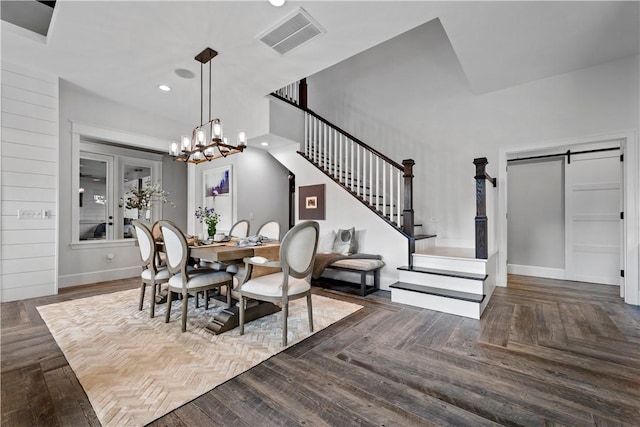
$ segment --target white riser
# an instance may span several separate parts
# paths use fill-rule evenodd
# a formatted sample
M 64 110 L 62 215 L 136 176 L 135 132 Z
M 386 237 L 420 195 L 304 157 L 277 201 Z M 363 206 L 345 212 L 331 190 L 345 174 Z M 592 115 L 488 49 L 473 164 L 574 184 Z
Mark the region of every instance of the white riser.
M 415 241 L 415 251 L 418 252 L 431 248 L 435 247 L 435 243 L 436 239 L 435 237 L 430 237 L 432 238 L 420 239 Z
M 477 303 L 433 295 L 399 289 L 391 289 L 391 301 L 399 303 L 446 313 L 462 316 L 475 319 L 480 319 L 482 306 Z
M 425 273 L 421 273 L 412 271 L 399 270 L 399 281 L 401 282 L 418 284 L 432 287 L 463 292 L 474 293 L 479 295 L 483 295 L 483 281 L 446 276 L 437 275 Z
M 461 258 L 454 258 L 426 255 L 414 253 L 413 256 L 413 263 L 414 267 L 419 267 L 455 271 L 465 273 L 487 274 L 487 264 L 486 260 L 469 259 Z

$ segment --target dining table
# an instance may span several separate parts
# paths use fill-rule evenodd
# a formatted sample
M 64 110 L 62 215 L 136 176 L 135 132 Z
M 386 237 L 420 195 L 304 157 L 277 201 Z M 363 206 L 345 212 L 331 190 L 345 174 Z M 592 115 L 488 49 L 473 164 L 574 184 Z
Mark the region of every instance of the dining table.
M 272 261 L 279 260 L 280 242 L 276 241 L 263 242 L 259 244 L 242 244 L 242 240 L 234 240 L 227 242 L 220 242 L 204 243 L 194 242 L 189 244 L 190 257 L 214 263 L 218 262 L 230 265 L 243 266 L 243 259 L 247 257 L 260 256 Z M 221 312 L 217 312 L 205 327 L 208 332 L 219 334 L 233 329 L 239 325 L 239 308 L 237 304 L 241 299 L 237 293 L 232 290 L 232 303 L 230 308 L 224 308 Z M 263 301 L 249 300 L 245 310 L 245 321 L 248 322 L 270 314 L 278 312 L 282 309 L 275 304 Z M 251 277 L 257 277 L 279 271 L 277 268 L 269 267 L 254 266 Z M 211 298 L 217 299 L 224 303 L 226 302 L 226 296 L 216 295 Z M 238 280 L 243 279 L 238 276 Z

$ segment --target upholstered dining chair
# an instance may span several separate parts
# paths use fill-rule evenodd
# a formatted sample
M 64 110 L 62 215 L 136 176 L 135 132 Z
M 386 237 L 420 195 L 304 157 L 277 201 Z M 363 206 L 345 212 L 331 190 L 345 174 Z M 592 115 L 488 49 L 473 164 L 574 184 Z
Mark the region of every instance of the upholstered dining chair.
M 274 240 L 278 241 L 280 238 L 280 224 L 276 221 L 269 221 L 262 225 L 258 228 L 257 236 L 262 236 Z
M 144 302 L 145 290 L 147 285 L 151 286 L 152 290 L 150 308 L 150 317 L 154 319 L 155 313 L 156 296 L 160 291 L 161 284 L 169 281 L 170 274 L 166 267 L 161 266 L 157 255 L 156 246 L 151 230 L 143 223 L 137 220 L 133 220 L 132 225 L 135 231 L 135 236 L 137 240 L 142 262 L 141 283 L 139 310 L 142 310 Z
M 165 322 L 169 323 L 173 294 L 180 294 L 182 298 L 182 332 L 186 332 L 186 326 L 188 302 L 188 296 L 192 294 L 196 299 L 198 292 L 206 291 L 226 286 L 227 290 L 226 308 L 230 307 L 231 301 L 232 276 L 225 271 L 217 271 L 204 268 L 193 270 L 188 267 L 189 249 L 186 238 L 180 229 L 170 221 L 163 220 L 158 222 L 162 233 L 166 256 L 167 268 L 171 276 L 168 282 L 168 295 Z
M 313 269 L 319 234 L 319 224 L 314 221 L 306 221 L 298 224 L 288 231 L 282 240 L 279 252 L 280 261 L 270 261 L 260 257 L 245 258 L 245 266 L 246 272 L 239 286 L 236 290 L 240 296 L 240 304 L 239 319 L 240 335 L 244 335 L 245 305 L 247 300 L 252 299 L 280 303 L 282 308 L 282 345 L 287 346 L 287 330 L 288 304 L 290 300 L 306 297 L 310 331 L 313 332 L 313 322 L 310 278 Z M 253 265 L 269 267 L 280 267 L 281 271 L 263 276 L 252 278 Z
M 241 238 L 248 237 L 249 233 L 249 228 L 250 224 L 248 220 L 240 220 L 233 224 L 229 232 L 229 237 L 239 237 Z

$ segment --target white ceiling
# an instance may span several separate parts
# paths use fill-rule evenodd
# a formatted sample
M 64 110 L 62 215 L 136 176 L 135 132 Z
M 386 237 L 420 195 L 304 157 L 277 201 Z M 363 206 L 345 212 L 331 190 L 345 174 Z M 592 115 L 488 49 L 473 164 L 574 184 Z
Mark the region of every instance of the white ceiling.
M 471 90 L 480 94 L 598 64 L 638 53 L 640 43 L 638 2 L 553 2 L 289 1 L 281 9 L 270 6 L 267 1 L 57 1 L 47 40 L 2 22 L 2 58 L 47 71 L 101 96 L 194 126 L 200 117 L 200 64 L 192 58 L 207 46 L 220 52 L 212 61 L 213 85 L 213 115 L 224 120 L 227 115 L 259 122 L 266 105 L 265 95 L 289 83 L 310 75 L 435 18 L 440 18 L 467 77 Z M 278 54 L 255 38 L 299 6 L 304 8 L 327 32 L 285 55 Z M 189 80 L 178 77 L 173 71 L 179 68 L 191 69 L 197 77 Z M 159 91 L 157 86 L 163 83 L 174 88 L 168 93 Z M 247 127 L 249 133 L 263 131 Z

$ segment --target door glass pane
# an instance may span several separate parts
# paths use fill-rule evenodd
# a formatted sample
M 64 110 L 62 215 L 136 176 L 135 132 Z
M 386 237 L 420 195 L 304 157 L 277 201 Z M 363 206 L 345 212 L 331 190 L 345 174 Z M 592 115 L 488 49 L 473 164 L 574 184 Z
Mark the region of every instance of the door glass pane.
M 108 211 L 107 198 L 107 182 L 106 184 L 108 162 L 104 161 L 80 158 L 80 167 L 79 210 L 79 236 L 80 240 L 103 240 L 107 238 Z
M 124 164 L 124 176 L 122 192 L 124 195 L 124 215 L 123 238 L 132 238 L 131 227 L 131 219 L 139 219 L 149 224 L 152 224 L 152 213 L 151 209 L 144 209 L 147 199 L 144 195 L 144 191 L 147 186 L 151 184 L 151 168 L 132 164 Z

